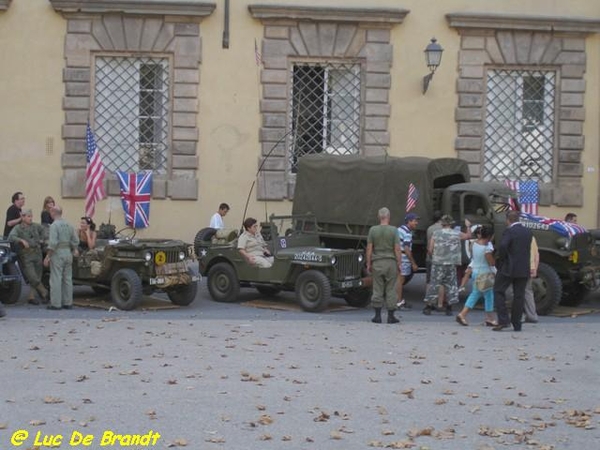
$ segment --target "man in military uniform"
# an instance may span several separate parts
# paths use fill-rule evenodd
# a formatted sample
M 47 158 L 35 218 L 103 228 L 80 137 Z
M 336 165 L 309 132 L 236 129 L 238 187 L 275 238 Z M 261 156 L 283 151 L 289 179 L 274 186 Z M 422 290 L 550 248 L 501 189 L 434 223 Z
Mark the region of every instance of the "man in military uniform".
M 399 237 L 396 229 L 390 225 L 390 210 L 384 207 L 379 210 L 378 215 L 381 224 L 370 228 L 367 239 L 366 258 L 367 270 L 373 274 L 373 285 L 372 304 L 375 310 L 375 315 L 371 321 L 375 323 L 381 323 L 381 311 L 384 303 L 388 311 L 387 323 L 396 323 L 400 321 L 393 315 L 396 308 L 396 296 L 395 287 L 398 275 L 399 266 L 402 256 Z
M 447 315 L 452 315 L 451 306 L 459 301 L 458 291 L 456 266 L 461 264 L 461 248 L 460 241 L 471 238 L 470 225 L 469 221 L 465 221 L 468 232 L 464 233 L 452 228 L 454 222 L 452 217 L 448 215 L 443 215 L 440 221 L 443 228 L 434 231 L 428 245 L 428 252 L 430 253 L 432 262 L 431 279 L 427 289 L 425 299 L 426 305 L 423 311 L 424 314 L 429 315 L 436 307 L 440 289 L 442 286 L 447 297 L 446 312 Z
M 51 209 L 51 215 L 54 221 L 50 226 L 49 233 L 48 251 L 43 265 L 50 266 L 51 275 L 50 280 L 50 299 L 51 303 L 47 308 L 52 310 L 67 309 L 71 309 L 73 301 L 72 272 L 72 267 L 73 257 L 78 255 L 78 249 L 79 240 L 75 231 L 74 227 L 62 219 L 62 208 L 57 205 Z
M 48 300 L 48 292 L 41 282 L 43 269 L 41 245 L 43 240 L 44 231 L 41 225 L 32 222 L 32 213 L 30 209 L 21 210 L 22 222 L 13 227 L 9 234 L 8 239 L 17 246 L 17 252 L 22 271 L 31 288 L 28 301 L 32 304 L 39 305 L 39 301 L 34 297 L 34 288 L 38 293 L 45 304 Z

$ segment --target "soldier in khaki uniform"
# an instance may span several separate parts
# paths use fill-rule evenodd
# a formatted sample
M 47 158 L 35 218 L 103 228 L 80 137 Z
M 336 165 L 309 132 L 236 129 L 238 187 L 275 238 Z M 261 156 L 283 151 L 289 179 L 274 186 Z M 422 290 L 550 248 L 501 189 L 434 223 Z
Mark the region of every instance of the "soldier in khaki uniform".
M 384 304 L 388 311 L 387 323 L 398 323 L 399 321 L 394 314 L 396 307 L 396 294 L 395 290 L 399 267 L 399 263 L 402 257 L 399 238 L 397 231 L 390 223 L 390 210 L 384 207 L 379 210 L 378 216 L 381 225 L 374 226 L 369 229 L 366 252 L 367 271 L 372 272 L 373 284 L 372 304 L 375 310 L 375 315 L 371 321 L 375 323 L 382 323 L 381 311 Z
M 38 293 L 45 304 L 48 300 L 48 292 L 41 282 L 43 269 L 41 245 L 43 242 L 44 231 L 41 225 L 32 222 L 32 213 L 30 209 L 24 209 L 22 212 L 22 221 L 11 230 L 8 239 L 17 245 L 17 251 L 22 271 L 31 288 L 28 301 L 32 304 L 38 305 L 39 301 L 34 297 L 34 288 Z
M 50 299 L 51 303 L 48 307 L 48 309 L 58 310 L 62 308 L 71 310 L 73 301 L 72 272 L 72 268 L 73 256 L 77 256 L 78 252 L 77 248 L 79 243 L 74 227 L 62 219 L 62 208 L 58 205 L 52 208 L 51 213 L 54 222 L 51 224 L 49 232 L 48 252 L 43 265 L 49 265 L 51 270 L 50 285 L 51 290 L 50 295 Z

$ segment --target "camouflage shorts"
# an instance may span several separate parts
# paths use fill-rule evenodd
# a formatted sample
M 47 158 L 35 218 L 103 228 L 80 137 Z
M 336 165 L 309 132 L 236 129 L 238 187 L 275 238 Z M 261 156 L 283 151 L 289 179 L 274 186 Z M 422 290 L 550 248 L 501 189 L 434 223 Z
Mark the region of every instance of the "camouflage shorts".
M 454 304 L 459 302 L 456 265 L 448 265 L 432 264 L 430 281 L 425 298 L 425 302 L 432 304 L 436 304 L 440 287 L 444 287 L 447 300 L 449 304 Z

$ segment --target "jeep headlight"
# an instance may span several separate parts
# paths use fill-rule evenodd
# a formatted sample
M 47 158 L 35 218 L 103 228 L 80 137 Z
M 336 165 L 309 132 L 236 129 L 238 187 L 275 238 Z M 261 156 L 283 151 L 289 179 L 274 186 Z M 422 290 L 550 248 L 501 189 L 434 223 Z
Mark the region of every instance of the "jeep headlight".
M 334 265 L 335 265 L 335 264 L 337 260 L 336 256 L 332 256 L 331 259 L 331 264 Z
M 186 257 L 185 252 L 181 251 L 179 253 L 179 260 L 183 261 L 185 258 Z
M 5 256 L 7 252 L 5 248 L 1 247 L 0 248 L 0 257 L 4 257 Z
M 559 249 L 566 250 L 568 250 L 570 245 L 570 239 L 566 237 L 560 237 L 556 239 L 556 245 L 557 245 Z
M 364 258 L 362 254 L 359 254 L 357 260 L 358 258 L 358 262 L 361 263 L 363 262 Z
M 150 262 L 152 259 L 152 253 L 150 252 L 146 252 L 144 256 L 144 258 L 146 262 Z

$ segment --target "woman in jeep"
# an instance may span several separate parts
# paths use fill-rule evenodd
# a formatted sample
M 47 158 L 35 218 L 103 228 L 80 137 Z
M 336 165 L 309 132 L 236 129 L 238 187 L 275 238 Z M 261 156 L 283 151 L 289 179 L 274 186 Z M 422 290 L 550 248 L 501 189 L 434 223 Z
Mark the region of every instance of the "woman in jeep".
M 238 243 L 237 247 L 239 251 L 250 264 L 255 265 L 261 268 L 268 268 L 272 266 L 274 259 L 269 250 L 259 230 L 259 226 L 256 219 L 249 217 L 243 221 L 244 231 L 238 239 Z

